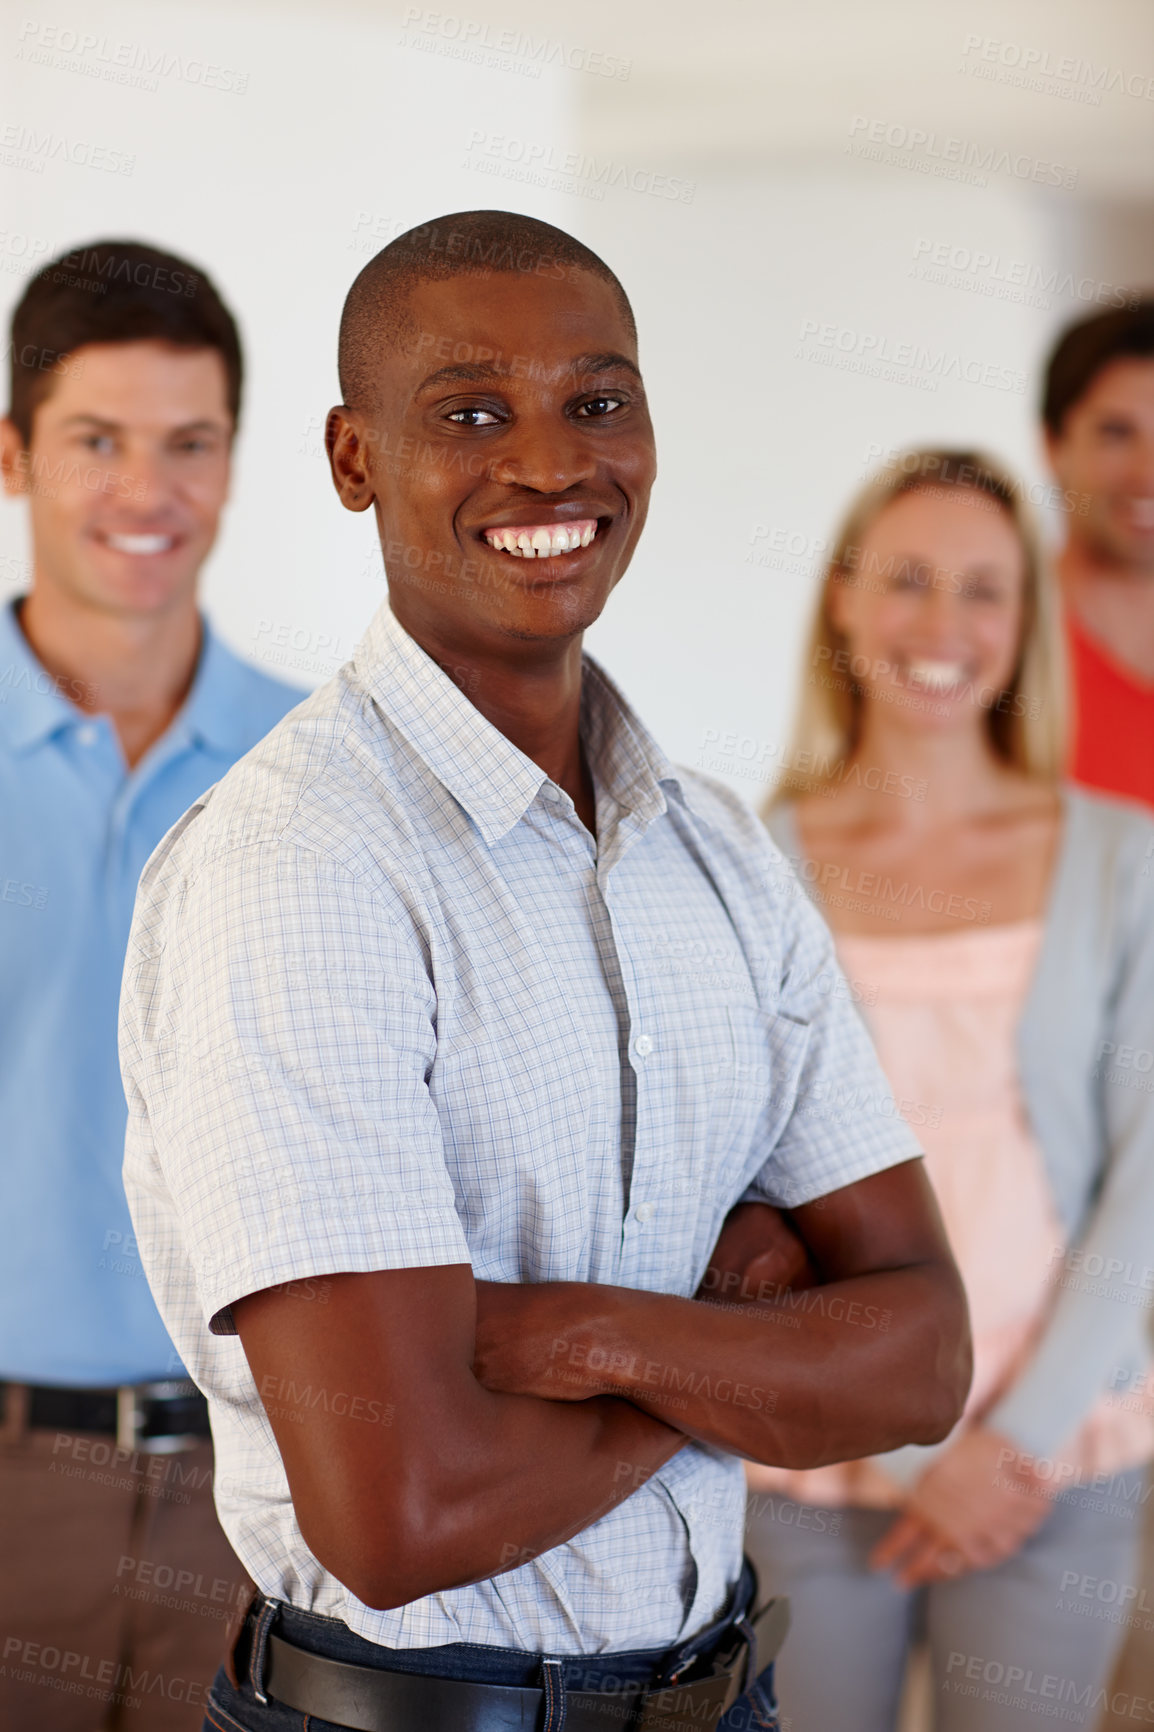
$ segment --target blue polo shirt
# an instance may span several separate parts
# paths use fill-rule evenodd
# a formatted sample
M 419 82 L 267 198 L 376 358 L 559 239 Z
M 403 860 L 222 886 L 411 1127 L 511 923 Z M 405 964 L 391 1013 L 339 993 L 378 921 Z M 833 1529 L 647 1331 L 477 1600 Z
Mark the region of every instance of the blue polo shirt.
M 167 730 L 130 772 L 110 717 L 83 713 L 35 657 L 10 605 L 0 609 L 0 1223 L 0 1376 L 35 1383 L 107 1385 L 181 1374 L 181 1364 L 157 1312 L 136 1249 L 121 1177 L 126 1117 L 117 1048 L 118 1000 L 137 883 L 150 853 L 185 810 L 305 695 L 242 662 L 204 625 L 202 649 L 188 699 Z

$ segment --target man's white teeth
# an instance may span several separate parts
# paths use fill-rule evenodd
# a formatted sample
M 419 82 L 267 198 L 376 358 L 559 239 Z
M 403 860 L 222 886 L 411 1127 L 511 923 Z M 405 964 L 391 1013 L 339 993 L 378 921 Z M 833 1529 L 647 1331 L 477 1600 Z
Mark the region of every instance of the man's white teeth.
M 915 685 L 932 690 L 944 691 L 962 683 L 965 678 L 965 669 L 960 662 L 922 659 L 908 661 L 907 671 L 910 682 Z
M 106 538 L 107 544 L 115 550 L 134 555 L 151 555 L 168 551 L 174 544 L 174 536 L 159 534 L 108 534 Z
M 484 538 L 490 547 L 527 559 L 555 557 L 589 545 L 597 534 L 597 520 L 591 519 L 562 524 L 535 526 L 530 525 L 487 529 L 483 531 Z
M 1131 498 L 1130 507 L 1131 515 L 1141 529 L 1154 529 L 1154 498 Z

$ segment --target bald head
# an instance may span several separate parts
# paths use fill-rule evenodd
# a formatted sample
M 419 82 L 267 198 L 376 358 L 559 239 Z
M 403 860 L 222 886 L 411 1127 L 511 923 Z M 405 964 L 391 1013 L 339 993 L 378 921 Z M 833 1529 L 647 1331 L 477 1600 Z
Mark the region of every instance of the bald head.
M 516 213 L 494 210 L 454 213 L 410 230 L 387 245 L 361 270 L 346 298 L 340 326 L 338 364 L 343 402 L 351 408 L 367 408 L 373 403 L 380 359 L 420 335 L 410 305 L 413 292 L 422 284 L 468 275 L 504 274 L 557 281 L 572 280 L 575 273 L 585 272 L 605 282 L 612 290 L 631 336 L 636 340 L 636 325 L 628 299 L 617 277 L 597 254 L 573 237 L 548 223 Z

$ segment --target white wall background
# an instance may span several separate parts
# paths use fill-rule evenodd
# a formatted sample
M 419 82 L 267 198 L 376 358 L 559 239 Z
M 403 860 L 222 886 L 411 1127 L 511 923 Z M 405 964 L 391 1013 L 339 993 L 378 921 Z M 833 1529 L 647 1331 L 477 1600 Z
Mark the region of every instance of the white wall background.
M 206 580 L 207 603 L 230 641 L 259 660 L 285 628 L 295 646 L 285 674 L 311 686 L 345 658 L 384 591 L 370 522 L 339 510 L 321 456 L 320 425 L 336 393 L 335 338 L 341 300 L 360 263 L 401 228 L 444 211 L 490 204 L 526 210 L 570 229 L 605 254 L 634 298 L 662 471 L 642 551 L 590 639 L 676 757 L 718 765 L 720 735 L 742 739 L 726 779 L 754 800 L 783 745 L 816 547 L 878 450 L 916 440 L 985 443 L 1038 482 L 1043 476 L 1034 424 L 1037 367 L 1053 335 L 1100 285 L 1154 287 L 1154 16 L 1146 0 L 979 0 L 975 3 L 723 0 L 704 11 L 685 0 L 591 0 L 579 11 L 556 0 L 462 0 L 461 14 L 390 4 L 323 8 L 318 0 L 102 5 L 23 0 L 0 35 L 5 132 L 1 151 L 0 316 L 17 300 L 31 245 L 41 258 L 102 234 L 132 234 L 184 252 L 212 272 L 242 320 L 250 372 L 234 499 Z M 852 349 L 914 342 L 942 361 L 902 384 L 822 363 Z M 180 57 L 152 91 L 94 76 L 121 43 L 131 65 Z M 21 509 L 0 512 L 0 581 L 13 588 L 27 568 Z M 918 274 L 930 244 L 988 258 L 947 286 Z M 130 175 L 63 161 L 57 140 L 132 156 Z M 872 126 L 907 149 L 887 163 L 852 153 Z M 990 387 L 947 375 L 978 365 L 1026 388 Z M 245 77 L 244 91 L 205 87 L 202 63 Z M 970 160 L 967 180 L 932 172 L 960 155 Z M 103 39 L 78 54 L 67 31 Z M 1026 272 L 1027 297 L 999 292 Z M 1020 85 L 1026 57 L 1041 88 Z

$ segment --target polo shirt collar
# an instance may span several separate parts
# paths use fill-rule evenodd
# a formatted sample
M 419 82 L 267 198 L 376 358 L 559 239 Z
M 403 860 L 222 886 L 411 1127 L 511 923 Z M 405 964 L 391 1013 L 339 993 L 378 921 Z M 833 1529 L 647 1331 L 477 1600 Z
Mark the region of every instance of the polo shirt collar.
M 247 664 L 227 647 L 201 614 L 202 640 L 196 671 L 185 702 L 172 725 L 173 729 L 182 728 L 192 743 L 231 757 L 244 753 L 252 743 L 251 694 L 252 671 Z
M 55 733 L 84 720 L 84 714 L 67 693 L 70 682 L 50 674 L 34 655 L 17 621 L 14 599 L 0 610 L 0 734 L 14 750 L 21 750 L 40 743 Z
M 0 609 L 0 737 L 15 751 L 32 748 L 62 731 L 91 720 L 69 694 L 71 681 L 50 674 L 36 657 L 18 622 L 15 599 Z M 249 743 L 244 728 L 244 664 L 221 643 L 202 616 L 202 641 L 196 671 L 186 700 L 164 736 L 234 755 Z
M 489 846 L 502 838 L 525 814 L 548 775 L 483 716 L 468 697 L 397 622 L 386 601 L 378 610 L 353 656 L 358 676 L 390 725 L 399 731 L 475 823 Z M 581 726 L 586 750 L 598 781 L 619 807 L 648 822 L 666 808 L 664 783 L 681 791 L 672 765 L 601 666 L 587 652 L 583 659 Z

